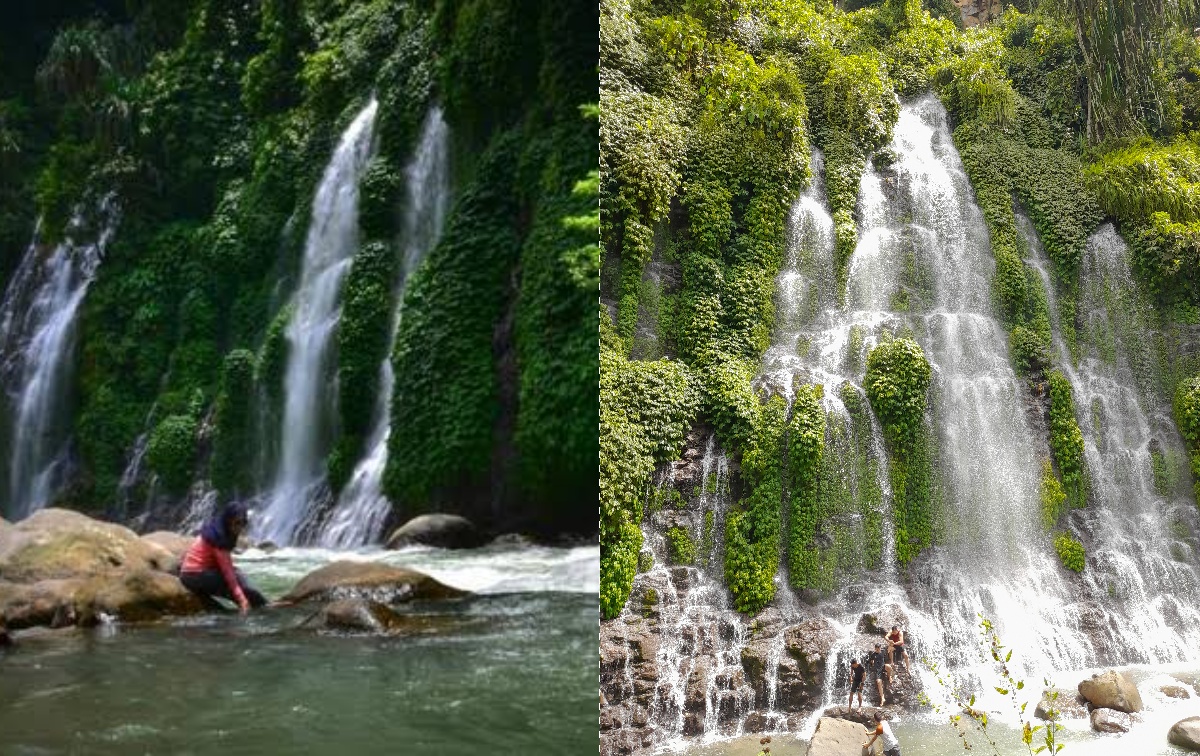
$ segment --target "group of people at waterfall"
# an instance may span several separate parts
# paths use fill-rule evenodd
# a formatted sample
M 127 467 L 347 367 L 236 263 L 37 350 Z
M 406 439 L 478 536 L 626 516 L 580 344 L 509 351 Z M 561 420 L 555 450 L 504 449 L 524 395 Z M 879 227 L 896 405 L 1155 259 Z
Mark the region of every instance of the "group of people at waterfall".
M 847 708 L 853 708 L 854 697 L 857 692 L 860 710 L 863 704 L 862 691 L 865 676 L 873 683 L 877 693 L 880 707 L 886 703 L 885 691 L 890 692 L 894 680 L 896 659 L 898 657 L 903 660 L 906 672 L 911 673 L 908 654 L 906 650 L 904 632 L 895 624 L 884 637 L 888 647 L 884 651 L 882 642 L 875 642 L 873 650 L 867 654 L 865 665 L 860 663 L 858 658 L 851 659 L 851 688 Z

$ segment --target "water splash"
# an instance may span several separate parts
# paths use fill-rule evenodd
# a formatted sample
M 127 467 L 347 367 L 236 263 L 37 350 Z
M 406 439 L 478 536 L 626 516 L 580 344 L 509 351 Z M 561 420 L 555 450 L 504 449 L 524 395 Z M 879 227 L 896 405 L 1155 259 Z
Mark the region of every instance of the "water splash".
M 316 190 L 306 242 L 300 284 L 292 299 L 294 311 L 286 329 L 288 357 L 284 383 L 284 410 L 280 431 L 282 442 L 275 480 L 255 529 L 255 537 L 290 545 L 325 487 L 324 464 L 334 412 L 331 352 L 340 313 L 341 289 L 358 245 L 358 186 L 375 148 L 374 129 L 378 104 L 373 96 L 345 130 Z
M 391 431 L 390 404 L 395 381 L 391 358 L 407 281 L 439 238 L 448 209 L 450 194 L 449 177 L 448 130 L 440 107 L 434 107 L 426 118 L 419 144 L 412 160 L 405 170 L 407 193 L 402 231 L 404 252 L 398 287 L 397 305 L 391 321 L 389 346 L 380 368 L 380 379 L 373 428 L 367 442 L 368 454 L 356 467 L 339 498 L 337 507 L 320 537 L 321 546 L 336 548 L 360 546 L 379 540 L 391 505 L 382 492 L 381 483 L 387 457 L 387 441 Z

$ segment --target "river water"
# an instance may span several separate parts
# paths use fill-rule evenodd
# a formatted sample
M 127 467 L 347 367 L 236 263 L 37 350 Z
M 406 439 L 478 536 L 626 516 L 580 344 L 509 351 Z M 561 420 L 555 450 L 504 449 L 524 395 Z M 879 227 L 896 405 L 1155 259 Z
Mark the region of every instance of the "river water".
M 598 547 L 551 548 L 511 545 L 461 552 L 416 547 L 399 551 L 287 549 L 268 554 L 252 550 L 235 557 L 235 564 L 270 598 L 280 597 L 310 570 L 337 559 L 375 560 L 419 569 L 448 584 L 475 592 L 467 600 L 402 609 L 428 615 L 428 630 L 414 635 L 381 637 L 320 633 L 297 628 L 315 607 L 263 610 L 247 615 L 199 615 L 144 627 L 105 625 L 90 631 L 66 630 L 19 638 L 16 648 L 0 654 L 0 754 L 234 754 L 293 753 L 350 755 L 380 753 L 431 754 L 466 753 L 511 754 L 590 753 L 596 742 Z
M 1196 688 L 1200 681 L 1200 668 L 1194 664 L 1138 665 L 1120 668 L 1137 683 L 1145 708 L 1129 732 L 1124 734 L 1101 734 L 1093 731 L 1087 718 L 1063 719 L 1057 742 L 1064 744 L 1061 756 L 1182 756 L 1188 752 L 1167 743 L 1167 733 L 1173 724 L 1184 718 L 1197 715 L 1200 705 Z M 892 720 L 891 727 L 901 744 L 903 756 L 951 756 L 965 753 L 963 741 L 946 717 L 928 713 L 905 713 Z M 988 731 L 998 747 L 994 750 L 977 730 L 967 731 L 971 752 L 1004 756 L 1028 756 L 1029 752 L 1021 742 L 1021 733 L 1014 710 L 995 710 L 991 714 Z M 759 734 L 691 747 L 679 752 L 692 756 L 756 756 L 762 748 Z M 801 756 L 807 752 L 808 740 L 800 734 L 772 733 L 770 745 L 772 756 Z M 1057 688 L 1074 690 L 1081 680 L 1107 668 L 1090 668 L 1057 673 L 1052 680 Z M 1164 685 L 1182 685 L 1191 695 L 1186 699 L 1171 699 L 1157 689 Z M 1019 699 L 1029 701 L 1027 711 L 1032 712 L 1042 688 L 1034 683 L 1026 688 L 1034 697 Z M 1033 746 L 1041 744 L 1037 733 Z M 1046 723 L 1035 719 L 1034 726 Z

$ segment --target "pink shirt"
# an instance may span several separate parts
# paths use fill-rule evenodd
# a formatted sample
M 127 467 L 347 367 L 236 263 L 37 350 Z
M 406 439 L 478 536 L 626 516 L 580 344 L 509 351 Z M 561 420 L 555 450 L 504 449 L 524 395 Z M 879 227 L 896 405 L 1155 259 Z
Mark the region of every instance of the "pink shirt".
M 232 594 L 239 605 L 245 604 L 247 600 L 238 581 L 232 563 L 231 556 L 229 551 L 217 548 L 198 536 L 183 557 L 180 572 L 197 573 L 217 568 L 222 574 Z

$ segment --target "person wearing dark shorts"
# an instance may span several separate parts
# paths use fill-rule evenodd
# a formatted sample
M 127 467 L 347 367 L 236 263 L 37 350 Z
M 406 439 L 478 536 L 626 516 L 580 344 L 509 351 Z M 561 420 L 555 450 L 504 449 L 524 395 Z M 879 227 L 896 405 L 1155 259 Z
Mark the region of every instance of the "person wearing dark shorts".
M 848 708 L 853 708 L 853 700 L 857 691 L 859 702 L 860 711 L 863 705 L 862 694 L 863 683 L 865 672 L 865 667 L 859 663 L 858 659 L 854 658 L 851 662 L 852 685 L 848 702 Z
M 887 662 L 887 657 L 880 643 L 876 643 L 873 650 L 868 654 L 867 667 L 871 679 L 874 683 L 879 697 L 879 705 L 882 706 L 886 703 L 885 696 L 884 680 L 887 679 L 890 685 L 891 667 Z
M 889 660 L 894 666 L 897 657 L 903 658 L 906 670 L 910 675 L 909 657 L 906 651 L 904 633 L 895 625 L 893 625 L 890 632 L 886 636 L 888 643 L 888 650 Z

